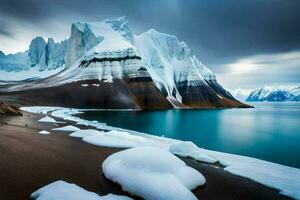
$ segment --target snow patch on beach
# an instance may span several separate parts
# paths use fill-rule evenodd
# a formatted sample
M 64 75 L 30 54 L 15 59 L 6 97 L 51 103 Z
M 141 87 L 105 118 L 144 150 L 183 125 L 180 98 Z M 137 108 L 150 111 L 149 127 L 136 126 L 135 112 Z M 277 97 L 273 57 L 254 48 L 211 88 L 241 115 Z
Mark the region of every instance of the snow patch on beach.
M 181 160 L 166 150 L 154 147 L 137 147 L 115 153 L 108 157 L 102 164 L 103 171 L 106 177 L 111 180 L 120 184 L 123 190 L 141 197 L 145 199 L 158 199 L 181 200 L 195 200 L 197 199 L 190 190 L 194 189 L 201 185 L 205 185 L 205 178 L 196 170 L 188 166 Z
M 83 141 L 94 145 L 105 147 L 126 148 L 130 148 L 138 146 L 155 146 L 167 149 L 169 148 L 169 144 L 159 143 L 155 142 L 147 139 L 141 136 L 132 135 L 127 132 L 118 131 L 114 130 L 107 132 L 89 129 L 87 130 L 83 130 L 77 131 L 69 135 L 72 137 L 75 137 L 82 138 Z
M 50 132 L 45 130 L 43 130 L 38 133 L 40 134 L 44 134 L 42 135 L 50 134 Z
M 269 187 L 279 190 L 281 194 L 287 195 L 296 199 L 300 199 L 300 169 L 295 168 L 282 165 L 258 159 L 244 156 L 213 151 L 200 148 L 190 142 L 180 142 L 170 146 L 170 151 L 175 154 L 187 157 L 191 157 L 199 161 L 204 161 L 201 157 L 202 155 L 206 155 L 216 160 L 225 167 L 224 170 L 236 175 L 248 178 L 254 181 L 262 184 Z M 196 157 L 198 153 L 199 157 Z
M 132 200 L 132 199 L 126 196 L 124 196 L 109 194 L 105 196 L 100 196 L 96 193 L 90 192 L 80 187 L 75 184 L 73 184 L 60 180 L 47 185 L 39 189 L 31 194 L 31 198 L 38 200 Z
M 45 117 L 44 117 L 37 121 L 40 121 L 38 122 L 51 123 L 64 123 L 66 122 L 56 121 L 55 119 L 48 116 L 47 116 Z
M 76 131 L 70 134 L 69 136 L 78 138 L 82 138 L 92 136 L 99 134 L 103 133 L 102 132 L 92 129 L 85 129 L 87 130 L 82 130 Z
M 180 143 L 175 143 L 170 146 L 170 152 L 179 156 L 185 157 L 189 157 L 202 162 L 210 163 L 214 163 L 218 162 L 218 160 L 211 156 L 210 156 L 203 152 L 203 149 L 200 148 L 195 145 L 194 143 L 190 142 L 178 142 Z
M 99 146 L 109 147 L 124 148 L 130 148 L 136 146 L 136 144 L 132 141 L 128 139 L 124 139 L 112 136 L 110 136 L 107 134 L 101 133 L 90 136 L 84 137 L 83 140 L 84 141 L 91 144 Z
M 128 139 L 127 134 L 131 136 L 137 136 L 144 139 L 146 142 L 135 146 L 140 146 L 154 144 L 159 147 L 168 148 L 173 153 L 180 156 L 189 157 L 202 162 L 214 163 L 215 161 L 225 166 L 225 170 L 233 174 L 248 178 L 252 180 L 272 188 L 278 189 L 280 193 L 296 199 L 300 199 L 300 169 L 290 167 L 253 158 L 208 150 L 198 147 L 191 142 L 185 142 L 168 138 L 155 136 L 135 131 L 112 127 L 100 122 L 84 120 L 73 115 L 81 113 L 84 110 L 56 107 L 22 107 L 21 109 L 29 112 L 47 114 L 60 118 L 76 122 L 76 123 L 94 127 L 101 130 L 127 132 L 124 136 Z M 120 133 L 115 135 L 116 138 L 121 136 Z M 105 145 L 104 140 L 102 144 L 98 143 L 97 145 Z M 130 142 L 139 140 L 129 139 Z M 110 133 L 108 132 L 104 134 Z
M 48 116 L 47 116 L 43 118 L 37 121 L 41 122 L 54 123 L 56 123 L 56 120 Z
M 52 129 L 52 130 L 57 131 L 72 132 L 81 130 L 79 128 L 71 125 L 69 125 L 67 126 L 61 127 Z

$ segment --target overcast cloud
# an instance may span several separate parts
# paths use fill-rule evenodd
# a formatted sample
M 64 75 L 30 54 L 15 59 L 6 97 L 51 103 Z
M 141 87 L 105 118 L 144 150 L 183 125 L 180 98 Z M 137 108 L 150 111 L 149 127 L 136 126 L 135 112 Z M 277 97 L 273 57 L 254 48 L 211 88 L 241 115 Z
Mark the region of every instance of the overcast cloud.
M 107 1 L 95 0 L 0 0 L 0 49 L 6 53 L 13 53 L 26 50 L 32 38 L 39 35 L 45 38 L 53 37 L 57 42 L 69 36 L 70 24 L 75 21 L 93 21 L 102 20 L 106 18 L 127 15 L 134 33 L 138 34 L 152 27 L 160 31 L 170 33 L 187 42 L 193 53 L 197 55 L 199 59 L 216 73 L 221 83 L 229 88 L 233 88 L 237 85 L 248 88 L 257 85 L 279 83 L 292 83 L 299 82 L 300 68 L 300 25 L 300 1 L 296 0 L 245 0 L 241 1 L 231 0 L 222 1 L 218 0 L 114 0 Z M 286 55 L 293 55 L 292 58 L 282 58 Z

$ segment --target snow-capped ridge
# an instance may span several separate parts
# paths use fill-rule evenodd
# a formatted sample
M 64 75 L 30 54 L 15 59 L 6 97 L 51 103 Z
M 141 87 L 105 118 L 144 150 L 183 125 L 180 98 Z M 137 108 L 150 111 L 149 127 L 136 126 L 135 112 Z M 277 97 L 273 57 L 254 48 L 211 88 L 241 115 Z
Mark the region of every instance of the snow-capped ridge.
M 282 85 L 276 86 L 267 86 L 269 85 L 258 88 L 257 88 L 252 91 L 247 98 L 246 101 L 270 101 L 274 102 L 289 101 L 300 101 L 300 91 L 299 86 L 286 86 Z
M 123 37 L 132 43 L 133 41 L 133 37 L 134 37 L 132 32 L 129 26 L 129 24 L 127 16 L 121 16 L 123 17 L 114 18 L 110 18 L 105 20 L 105 22 L 111 24 L 111 26 L 114 30 L 119 32 Z

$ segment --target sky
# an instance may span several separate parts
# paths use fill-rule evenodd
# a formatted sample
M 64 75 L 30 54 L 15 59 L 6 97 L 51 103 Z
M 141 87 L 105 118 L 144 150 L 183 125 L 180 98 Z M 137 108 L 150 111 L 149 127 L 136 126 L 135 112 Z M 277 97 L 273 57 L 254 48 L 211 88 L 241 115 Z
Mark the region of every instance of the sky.
M 288 84 L 296 84 L 300 82 L 300 0 L 294 0 L 195 0 L 76 0 L 0 0 L 0 49 L 6 54 L 27 50 L 32 37 L 41 36 L 45 38 L 51 37 L 58 42 L 70 36 L 70 23 L 80 21 L 99 21 L 111 17 L 127 16 L 131 28 L 135 34 L 139 34 L 151 28 L 177 36 L 179 40 L 185 41 L 193 53 L 216 74 L 220 83 L 227 89 L 246 88 L 255 88 L 265 85 Z

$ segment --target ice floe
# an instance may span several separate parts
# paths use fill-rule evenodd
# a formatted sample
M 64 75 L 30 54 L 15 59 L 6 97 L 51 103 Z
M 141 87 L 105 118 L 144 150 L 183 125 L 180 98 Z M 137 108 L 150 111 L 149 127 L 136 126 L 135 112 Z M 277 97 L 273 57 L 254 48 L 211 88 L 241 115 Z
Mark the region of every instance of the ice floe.
M 77 131 L 81 130 L 77 127 L 71 125 L 67 125 L 67 126 L 57 128 L 53 128 L 52 130 L 56 131 L 60 131 L 71 132 Z
M 38 133 L 40 134 L 45 134 L 43 135 L 50 134 L 50 132 L 45 130 L 43 130 Z
M 141 197 L 147 200 L 157 199 L 180 200 L 190 200 L 197 199 L 190 190 L 194 189 L 201 185 L 205 185 L 205 178 L 196 170 L 188 166 L 181 160 L 166 150 L 155 147 L 136 147 L 115 153 L 108 157 L 102 164 L 103 171 L 106 177 L 107 178 L 121 185 L 123 190 Z
M 100 196 L 96 193 L 90 192 L 80 187 L 75 184 L 73 184 L 60 180 L 47 185 L 39 189 L 31 194 L 31 198 L 38 200 L 132 200 L 132 199 L 126 196 L 124 196 L 109 194 L 105 196 Z

